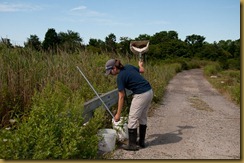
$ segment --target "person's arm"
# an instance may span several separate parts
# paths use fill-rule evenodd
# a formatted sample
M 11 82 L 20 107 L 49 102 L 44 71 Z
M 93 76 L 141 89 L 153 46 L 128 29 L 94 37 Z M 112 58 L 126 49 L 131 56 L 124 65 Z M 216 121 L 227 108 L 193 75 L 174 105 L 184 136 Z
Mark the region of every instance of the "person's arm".
M 124 90 L 120 91 L 119 90 L 118 96 L 119 94 L 118 101 L 118 107 L 117 112 L 114 118 L 115 122 L 119 121 L 120 119 L 120 117 L 122 110 L 124 102 L 124 98 L 125 94 Z
M 139 71 L 140 73 L 144 73 L 145 70 L 143 66 L 143 61 L 140 60 L 138 63 L 139 67 Z

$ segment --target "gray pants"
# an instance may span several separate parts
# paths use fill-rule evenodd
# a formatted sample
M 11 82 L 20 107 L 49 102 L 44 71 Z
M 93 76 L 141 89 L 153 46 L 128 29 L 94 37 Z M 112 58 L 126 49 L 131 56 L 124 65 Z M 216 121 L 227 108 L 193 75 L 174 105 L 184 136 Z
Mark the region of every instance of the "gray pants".
M 128 128 L 133 129 L 138 127 L 138 121 L 139 123 L 139 124 L 146 125 L 147 123 L 147 119 L 148 109 L 150 108 L 151 102 L 153 98 L 153 93 L 152 89 L 146 92 L 141 94 L 137 94 L 133 95 L 132 103 L 131 104 L 129 114 L 128 124 Z

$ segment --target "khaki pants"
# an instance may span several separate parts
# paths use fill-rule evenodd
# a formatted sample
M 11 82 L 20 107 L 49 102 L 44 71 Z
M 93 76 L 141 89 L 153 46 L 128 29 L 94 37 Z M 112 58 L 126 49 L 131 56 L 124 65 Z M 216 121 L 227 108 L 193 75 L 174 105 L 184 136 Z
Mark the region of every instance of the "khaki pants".
M 153 92 L 152 89 L 146 92 L 141 94 L 137 94 L 133 95 L 132 103 L 131 104 L 129 114 L 128 124 L 128 128 L 133 129 L 137 128 L 138 126 L 138 121 L 139 123 L 139 124 L 146 125 L 147 123 L 147 118 L 148 110 L 150 107 L 153 96 Z

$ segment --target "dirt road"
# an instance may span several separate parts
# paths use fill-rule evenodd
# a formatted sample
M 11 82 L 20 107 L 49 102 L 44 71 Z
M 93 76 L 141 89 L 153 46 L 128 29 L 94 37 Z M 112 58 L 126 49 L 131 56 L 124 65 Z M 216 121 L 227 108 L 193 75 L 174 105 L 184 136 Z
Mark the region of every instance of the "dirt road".
M 170 81 L 161 105 L 155 109 L 148 119 L 148 127 L 146 137 L 147 148 L 141 149 L 138 151 L 126 151 L 122 149 L 117 149 L 114 153 L 113 158 L 116 159 L 240 159 L 240 108 L 223 97 L 213 88 L 203 76 L 203 73 L 201 69 L 194 69 L 179 73 Z

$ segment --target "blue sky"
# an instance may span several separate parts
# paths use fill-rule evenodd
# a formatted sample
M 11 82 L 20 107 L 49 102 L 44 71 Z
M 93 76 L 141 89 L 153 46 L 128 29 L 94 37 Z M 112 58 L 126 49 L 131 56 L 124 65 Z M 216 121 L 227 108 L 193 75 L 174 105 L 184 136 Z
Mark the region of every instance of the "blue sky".
M 90 38 L 100 39 L 104 41 L 109 34 L 114 33 L 118 42 L 120 37 L 128 37 L 132 39 L 136 38 L 141 34 L 153 35 L 158 32 L 163 31 L 168 31 L 173 30 L 177 32 L 180 39 L 183 40 L 189 35 L 195 34 L 204 36 L 206 41 L 210 43 L 221 40 L 235 40 L 240 38 L 240 0 L 149 0 L 62 0 L 0 0 L 0 18 L 1 22 L 0 29 L 0 37 L 10 39 L 13 45 L 23 45 L 31 35 L 37 35 L 42 42 L 46 33 L 49 28 L 54 28 L 57 33 L 62 32 L 67 32 L 68 29 L 79 33 L 85 44 L 88 44 Z

